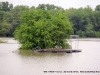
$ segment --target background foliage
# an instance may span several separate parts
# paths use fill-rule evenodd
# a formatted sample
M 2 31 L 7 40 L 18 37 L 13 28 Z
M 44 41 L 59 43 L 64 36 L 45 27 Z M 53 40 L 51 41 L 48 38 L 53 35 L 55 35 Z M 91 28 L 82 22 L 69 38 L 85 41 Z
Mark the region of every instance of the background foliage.
M 100 5 L 98 5 L 94 8 L 96 9 L 93 9 L 89 6 L 88 5 L 84 8 L 81 7 L 77 9 L 75 8 L 63 9 L 62 7 L 56 6 L 52 4 L 39 4 L 37 7 L 33 6 L 31 7 L 23 5 L 18 5 L 14 7 L 12 6 L 14 5 L 8 2 L 0 2 L 0 36 L 3 37 L 12 37 L 13 35 L 14 30 L 15 32 L 16 27 L 18 27 L 20 25 L 21 21 L 21 19 L 20 18 L 24 11 L 26 11 L 31 10 L 29 9 L 36 11 L 34 10 L 43 9 L 49 11 L 53 14 L 56 14 L 54 15 L 59 16 L 54 12 L 56 12 L 60 11 L 65 13 L 67 15 L 65 16 L 69 18 L 71 23 L 73 24 L 74 34 L 77 34 L 81 36 L 82 37 L 100 37 L 100 33 L 99 35 L 100 31 Z

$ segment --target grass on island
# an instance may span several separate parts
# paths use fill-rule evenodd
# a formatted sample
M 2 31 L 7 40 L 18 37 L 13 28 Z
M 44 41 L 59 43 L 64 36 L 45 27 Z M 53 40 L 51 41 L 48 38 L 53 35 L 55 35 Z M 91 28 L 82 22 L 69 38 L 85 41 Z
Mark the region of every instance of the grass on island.
M 8 43 L 6 41 L 0 40 L 0 43 Z

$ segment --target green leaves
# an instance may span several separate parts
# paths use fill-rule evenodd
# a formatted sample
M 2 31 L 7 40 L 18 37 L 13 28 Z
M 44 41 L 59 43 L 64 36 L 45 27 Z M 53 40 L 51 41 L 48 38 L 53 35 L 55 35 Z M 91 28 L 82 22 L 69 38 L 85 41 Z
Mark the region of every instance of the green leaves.
M 64 48 L 68 48 L 68 47 L 67 43 L 65 39 L 68 38 L 69 38 L 69 36 L 72 32 L 73 28 L 72 30 L 72 26 L 67 17 L 65 17 L 65 14 L 63 12 L 59 11 L 60 12 L 55 12 L 55 14 L 54 14 L 50 11 L 48 11 L 39 9 L 34 11 L 33 10 L 27 11 L 23 14 L 21 18 L 22 22 L 22 24 L 16 29 L 15 33 L 15 37 L 22 45 L 22 49 L 30 49 L 34 48 L 38 46 L 42 48 L 53 48 L 57 47 Z M 58 13 L 58 17 L 57 15 Z
M 100 11 L 100 4 L 96 6 L 95 11 Z
M 97 11 L 91 10 L 93 9 L 89 6 L 88 6 L 84 8 L 83 8 L 68 10 L 66 10 L 66 13 L 68 16 L 73 25 L 74 34 L 79 35 L 81 37 L 96 37 L 99 35 L 96 35 L 96 31 L 97 33 L 100 32 L 100 20 L 99 22 L 100 18 L 100 12 L 96 10 Z
M 13 4 L 9 4 L 9 2 L 5 1 L 7 2 L 0 2 L 0 10 L 4 11 L 8 11 L 12 10 L 13 6 Z

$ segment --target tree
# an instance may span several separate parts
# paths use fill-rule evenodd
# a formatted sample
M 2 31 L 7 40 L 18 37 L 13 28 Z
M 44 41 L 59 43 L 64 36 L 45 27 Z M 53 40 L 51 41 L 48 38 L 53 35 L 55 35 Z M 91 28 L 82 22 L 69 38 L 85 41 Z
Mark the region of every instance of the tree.
M 53 5 L 54 4 L 39 4 L 37 8 L 37 9 L 41 9 L 50 10 L 64 10 L 62 7 Z
M 10 21 L 12 26 L 11 32 L 13 36 L 13 34 L 14 30 L 15 32 L 16 26 L 17 28 L 20 24 L 20 18 L 24 11 L 30 10 L 29 9 L 29 7 L 27 6 L 22 5 L 18 5 L 14 7 L 10 12 L 11 13 L 13 17 L 9 19 L 9 23 Z
M 100 31 L 100 21 L 99 23 L 100 17 L 100 12 L 92 11 L 92 8 L 89 6 L 88 6 L 84 8 L 72 9 L 66 10 L 66 14 L 67 14 L 70 20 L 73 24 L 74 34 L 76 34 L 82 37 L 96 37 L 97 36 L 95 32 Z
M 68 48 L 68 46 L 67 41 L 65 41 L 68 37 L 69 39 L 69 37 L 72 32 L 73 31 L 72 26 L 68 19 L 63 12 L 58 12 L 54 14 L 53 14 L 50 12 L 46 10 L 43 10 L 39 9 L 37 10 L 33 11 L 35 10 L 26 11 L 22 16 L 21 20 L 22 24 L 17 28 L 14 34 L 15 34 L 15 38 L 22 44 L 22 49 L 31 49 L 36 47 L 39 46 L 42 48 L 53 48 L 57 47 L 64 48 Z
M 30 7 L 30 9 L 35 10 L 35 6 L 31 6 L 33 7 Z
M 100 11 L 100 4 L 96 6 L 95 11 Z
M 29 6 L 20 5 L 16 5 L 18 6 L 15 6 L 11 12 L 14 18 L 19 20 L 19 19 L 23 12 L 29 10 Z
M 9 11 L 13 9 L 13 4 L 9 4 L 9 2 L 5 1 L 7 2 L 0 2 L 0 10 L 5 11 Z
M 10 19 L 11 17 L 12 19 L 12 15 L 8 12 L 2 11 L 0 11 L 0 36 L 2 37 L 11 36 L 13 34 L 10 32 L 12 27 L 9 21 Z
M 11 25 L 9 24 L 5 24 L 7 23 L 3 24 L 0 26 L 0 36 L 5 36 L 6 37 L 11 36 L 10 29 L 11 31 Z
M 85 8 L 85 10 L 89 11 L 93 11 L 92 10 L 91 6 L 87 5 Z

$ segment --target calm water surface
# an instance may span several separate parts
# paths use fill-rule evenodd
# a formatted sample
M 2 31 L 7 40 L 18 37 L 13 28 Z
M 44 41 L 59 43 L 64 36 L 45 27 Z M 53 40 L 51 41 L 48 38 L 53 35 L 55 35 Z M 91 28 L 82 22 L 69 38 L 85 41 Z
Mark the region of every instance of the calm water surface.
M 70 54 L 64 53 L 35 53 L 32 51 L 20 51 L 18 50 L 19 46 L 20 45 L 16 43 L 16 42 L 11 39 L 5 39 L 11 43 L 4 44 L 0 44 L 0 75 L 100 75 L 100 72 L 98 73 L 80 73 L 80 71 L 100 71 L 100 38 L 99 40 L 94 39 L 90 41 L 86 40 L 80 40 L 79 43 L 78 48 L 83 50 L 82 51 L 81 53 L 74 53 Z M 66 71 L 78 71 L 74 73 L 69 73 Z M 55 71 L 54 73 L 50 73 L 49 71 Z M 75 41 L 72 42 L 75 43 Z M 45 74 L 44 72 L 45 70 Z

